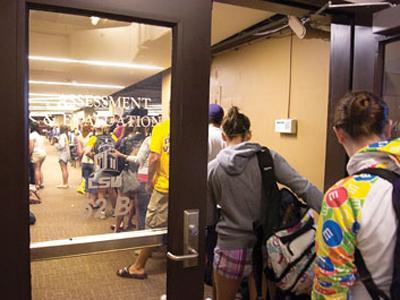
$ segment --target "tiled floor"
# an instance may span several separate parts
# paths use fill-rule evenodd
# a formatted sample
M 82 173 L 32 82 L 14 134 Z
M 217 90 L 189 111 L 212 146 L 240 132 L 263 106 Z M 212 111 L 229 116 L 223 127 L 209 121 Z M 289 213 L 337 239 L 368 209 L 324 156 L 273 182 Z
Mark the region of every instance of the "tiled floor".
M 122 299 L 159 300 L 161 295 L 165 294 L 166 268 L 165 258 L 155 258 L 149 259 L 146 269 L 150 277 L 146 280 L 142 281 L 130 279 L 123 279 L 116 276 L 116 270 L 133 262 L 135 258 L 133 250 L 127 250 L 110 253 L 33 262 L 31 266 L 32 274 L 32 299 L 37 300 L 114 299 Z M 37 218 L 37 223 L 31 227 L 31 238 L 33 242 L 67 238 L 71 237 L 111 232 L 110 226 L 113 221 L 112 217 L 104 220 L 86 216 L 84 210 L 86 203 L 86 198 L 76 192 L 76 188 L 80 181 L 80 170 L 70 167 L 70 188 L 66 190 L 60 190 L 54 187 L 61 182 L 61 175 L 57 160 L 57 155 L 53 147 L 49 145 L 47 157 L 43 167 L 44 173 L 45 188 L 41 191 L 42 204 L 30 206 Z M 210 289 L 206 289 L 206 294 L 210 293 Z

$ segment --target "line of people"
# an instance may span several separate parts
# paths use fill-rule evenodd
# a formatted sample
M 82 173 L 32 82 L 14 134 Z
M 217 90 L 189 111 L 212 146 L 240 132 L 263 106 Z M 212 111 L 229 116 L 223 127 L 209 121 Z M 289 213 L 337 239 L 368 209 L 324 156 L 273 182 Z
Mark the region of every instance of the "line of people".
M 262 220 L 266 217 L 265 206 L 270 200 L 263 191 L 262 172 L 257 161 L 257 154 L 262 150 L 261 145 L 251 142 L 250 120 L 235 107 L 231 108 L 222 123 L 222 136 L 227 146 L 208 164 L 208 206 L 207 219 L 209 225 L 216 224 L 217 239 L 213 262 L 215 291 L 217 300 L 234 300 L 244 279 L 248 279 L 250 299 L 284 299 L 354 299 L 358 300 L 377 299 L 400 299 L 400 243 L 398 225 L 400 214 L 400 139 L 390 140 L 392 123 L 389 117 L 388 106 L 382 99 L 368 92 L 351 92 L 341 100 L 336 108 L 333 131 L 349 157 L 347 168 L 348 176 L 340 180 L 324 194 L 298 173 L 277 153 L 271 150 L 275 178 L 280 183 L 288 187 L 318 213 L 315 238 L 316 258 L 313 262 L 314 280 L 307 293 L 302 295 L 279 291 L 274 285 L 275 278 L 263 275 L 262 298 L 257 298 L 253 250 L 258 241 L 253 226 L 255 220 Z
M 262 289 L 263 299 L 302 299 L 380 299 L 397 299 L 400 295 L 400 240 L 398 236 L 398 219 L 400 215 L 400 180 L 400 139 L 390 140 L 391 126 L 387 104 L 380 98 L 368 92 L 349 92 L 336 107 L 333 129 L 338 141 L 342 145 L 349 157 L 347 168 L 349 176 L 340 180 L 324 194 L 305 178 L 298 174 L 281 155 L 271 150 L 274 176 L 278 182 L 288 187 L 318 214 L 315 237 L 314 280 L 306 295 L 296 295 L 279 291 L 270 278 L 263 276 Z M 249 118 L 233 106 L 224 117 L 222 108 L 211 104 L 210 111 L 207 216 L 207 224 L 215 227 L 217 237 L 211 258 L 213 267 L 213 282 L 216 300 L 231 300 L 235 298 L 244 280 L 249 280 L 249 299 L 258 299 L 257 281 L 254 275 L 254 249 L 257 239 L 253 226 L 255 221 L 265 222 L 267 204 L 270 200 L 266 194 L 257 154 L 263 149 L 260 144 L 252 143 L 251 123 Z M 95 134 L 87 139 L 84 154 L 93 161 L 82 163 L 83 175 L 86 183 L 85 190 L 91 195 L 89 182 L 100 184 L 102 176 L 115 176 L 110 169 L 90 170 L 85 164 L 92 164 L 96 159 L 95 155 L 109 150 L 109 156 L 122 162 L 117 170 L 125 173 L 124 181 L 136 187 L 130 190 L 118 187 L 118 195 L 129 196 L 131 190 L 136 195 L 151 195 L 150 199 L 139 203 L 130 198 L 136 208 L 137 226 L 152 229 L 167 226 L 168 212 L 170 123 L 166 120 L 155 126 L 151 138 L 142 133 L 140 139 L 135 127 L 125 129 L 122 139 L 114 138 L 107 124 L 95 125 Z M 126 278 L 143 279 L 147 278 L 145 267 L 153 249 L 144 248 L 134 263 L 117 271 L 117 275 Z M 92 204 L 95 210 L 100 193 L 112 194 L 115 188 L 96 191 Z M 101 143 L 104 135 L 115 142 L 110 149 Z M 392 174 L 394 184 L 381 174 L 374 174 L 378 169 Z M 117 217 L 114 231 L 121 229 L 122 219 Z M 368 270 L 367 281 L 362 270 Z M 365 267 L 360 267 L 360 255 Z M 136 147 L 131 147 L 134 141 L 138 141 Z M 138 178 L 138 184 L 132 184 Z

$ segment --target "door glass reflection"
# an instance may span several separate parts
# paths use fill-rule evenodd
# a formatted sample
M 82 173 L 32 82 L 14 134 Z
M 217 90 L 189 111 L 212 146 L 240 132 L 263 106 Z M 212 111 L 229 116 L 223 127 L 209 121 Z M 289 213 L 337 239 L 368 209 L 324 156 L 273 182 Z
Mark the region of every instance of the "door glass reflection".
M 78 236 L 144 229 L 147 205 L 150 194 L 146 189 L 149 140 L 153 127 L 164 119 L 168 118 L 169 104 L 171 53 L 171 28 L 117 21 L 94 16 L 90 17 L 39 11 L 30 11 L 29 66 L 29 92 L 31 163 L 30 190 L 31 210 L 37 221 L 31 228 L 31 242 L 70 238 Z

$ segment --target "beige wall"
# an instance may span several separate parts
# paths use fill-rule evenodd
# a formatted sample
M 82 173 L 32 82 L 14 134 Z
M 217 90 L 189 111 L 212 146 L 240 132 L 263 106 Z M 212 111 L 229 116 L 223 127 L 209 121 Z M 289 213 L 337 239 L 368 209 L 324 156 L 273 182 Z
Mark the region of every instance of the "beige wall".
M 238 50 L 222 54 L 214 58 L 211 71 L 211 81 L 210 102 L 219 103 L 226 109 L 233 105 L 239 106 L 245 114 L 249 116 L 252 122 L 253 140 L 272 148 L 284 156 L 300 173 L 308 178 L 319 187 L 323 187 L 325 155 L 328 94 L 329 59 L 329 41 L 318 39 L 312 39 L 300 40 L 293 36 L 291 103 L 288 117 L 290 65 L 290 37 L 271 39 L 244 47 Z M 274 120 L 289 117 L 298 120 L 298 136 L 285 136 L 274 132 Z

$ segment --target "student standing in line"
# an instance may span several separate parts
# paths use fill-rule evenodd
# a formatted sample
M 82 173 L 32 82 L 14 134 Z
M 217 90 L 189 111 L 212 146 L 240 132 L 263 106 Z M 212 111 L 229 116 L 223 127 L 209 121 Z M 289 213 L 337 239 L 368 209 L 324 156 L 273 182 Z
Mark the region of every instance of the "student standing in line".
M 209 133 L 208 140 L 208 162 L 214 159 L 221 150 L 225 147 L 225 143 L 222 138 L 222 134 L 221 125 L 224 115 L 224 110 L 220 105 L 216 104 L 210 104 L 209 109 L 209 126 L 208 135 Z
M 155 126 L 153 130 L 150 142 L 150 148 L 148 174 L 147 190 L 152 192 L 151 198 L 147 208 L 146 219 L 146 228 L 150 229 L 154 229 L 166 227 L 168 222 L 169 176 L 170 142 L 170 120 L 165 120 Z M 123 268 L 117 271 L 117 275 L 124 278 L 143 279 L 147 279 L 147 274 L 145 270 L 146 263 L 152 252 L 153 248 L 143 248 L 134 264 Z
M 92 135 L 92 129 L 91 125 L 87 122 L 83 122 L 81 126 L 81 132 L 79 144 L 79 151 L 81 155 L 81 163 L 82 181 L 80 185 L 77 190 L 79 193 L 84 194 L 89 192 L 88 185 L 88 181 L 90 176 L 94 170 L 94 161 L 89 156 L 85 155 L 84 151 Z
M 126 160 L 118 160 L 120 175 L 122 178 L 122 186 L 117 190 L 120 197 L 124 196 L 130 198 L 127 222 L 127 229 L 132 229 L 139 226 L 139 215 L 136 213 L 135 224 L 132 223 L 133 216 L 135 215 L 138 190 L 140 185 L 137 178 L 138 167 L 139 167 L 137 163 Z M 124 135 L 120 141 L 119 145 L 112 155 L 118 157 L 115 153 L 118 153 L 125 157 L 136 154 L 145 137 L 139 128 L 132 124 L 124 128 Z M 118 211 L 115 224 L 114 223 L 111 227 L 113 231 L 118 232 L 124 229 L 124 215 L 120 215 Z
M 359 91 L 347 94 L 339 103 L 335 112 L 333 129 L 339 142 L 344 148 L 350 159 L 347 165 L 347 170 L 350 176 L 339 181 L 329 189 L 324 198 L 316 235 L 317 262 L 312 299 L 342 299 L 367 300 L 372 298 L 357 273 L 355 254 L 357 248 L 378 289 L 389 297 L 391 288 L 398 287 L 395 295 L 400 296 L 400 277 L 393 278 L 394 265 L 399 270 L 400 258 L 398 254 L 400 250 L 400 242 L 397 238 L 398 222 L 396 215 L 400 214 L 399 206 L 396 211 L 392 202 L 392 194 L 394 186 L 388 181 L 378 176 L 369 175 L 362 172 L 368 168 L 382 168 L 400 174 L 400 139 L 389 141 L 391 126 L 391 122 L 388 118 L 388 106 L 382 99 L 368 92 Z
M 114 134 L 109 132 L 109 125 L 105 121 L 101 119 L 97 119 L 94 125 L 95 134 L 90 137 L 88 141 L 84 150 L 84 154 L 95 161 L 95 155 L 96 155 L 115 148 L 115 144 L 117 143 L 118 139 Z M 113 208 L 115 208 L 117 195 L 115 190 L 113 187 L 101 188 L 97 187 L 98 180 L 101 178 L 108 178 L 112 177 L 117 176 L 118 170 L 114 170 L 108 171 L 112 166 L 109 165 L 109 160 L 102 162 L 103 166 L 101 166 L 108 170 L 105 171 L 99 167 L 97 170 L 94 164 L 94 176 L 89 178 L 89 184 L 90 196 L 89 203 L 94 209 L 98 208 L 98 204 L 96 199 L 105 199 L 105 195 L 108 193 Z M 96 186 L 92 187 L 91 186 L 90 181 Z
M 259 144 L 249 142 L 252 136 L 250 129 L 250 119 L 239 111 L 237 107 L 232 107 L 222 122 L 223 137 L 227 145 L 208 166 L 208 181 L 207 225 L 216 224 L 216 230 L 218 234 L 217 246 L 214 251 L 214 279 L 216 287 L 217 300 L 233 300 L 243 278 L 249 278 L 251 299 L 256 299 L 256 293 L 254 281 L 252 274 L 252 250 L 256 242 L 256 238 L 253 228 L 253 221 L 261 221 L 265 218 L 264 213 L 266 200 L 263 191 L 261 174 L 256 154 L 262 149 Z M 277 181 L 291 188 L 293 192 L 306 201 L 310 206 L 319 211 L 323 194 L 306 179 L 301 176 L 287 163 L 285 159 L 272 150 L 271 155 L 273 159 Z M 216 210 L 217 204 L 221 207 L 219 219 Z
M 34 170 L 35 184 L 37 189 L 44 188 L 43 182 L 43 178 L 42 165 L 46 157 L 45 144 L 44 146 L 45 139 L 43 135 L 41 135 L 41 131 L 37 123 L 31 123 L 31 132 L 29 138 L 30 142 L 31 156 L 32 163 L 34 164 Z
M 55 146 L 58 152 L 60 168 L 61 168 L 62 176 L 62 184 L 58 185 L 57 188 L 60 188 L 65 189 L 69 188 L 68 181 L 68 175 L 69 177 L 68 168 L 68 162 L 70 159 L 70 154 L 68 134 L 68 126 L 64 125 L 63 125 L 61 126 L 60 127 L 60 135 L 54 139 L 56 139 L 56 141 Z
M 145 229 L 145 219 L 148 203 L 149 203 L 150 195 L 146 190 L 146 184 L 148 181 L 148 159 L 150 152 L 150 140 L 151 136 L 148 135 L 144 140 L 139 149 L 137 155 L 125 155 L 116 150 L 114 151 L 113 156 L 123 159 L 130 163 L 134 163 L 139 166 L 137 176 L 140 186 L 137 192 L 135 207 L 136 207 L 136 214 L 138 218 L 138 229 L 140 230 Z M 148 129 L 148 134 L 151 134 L 151 128 Z
M 217 154 L 225 147 L 225 142 L 223 141 L 222 134 L 221 125 L 224 115 L 224 110 L 220 105 L 216 104 L 209 104 L 209 117 L 208 140 L 208 163 L 216 158 Z M 213 285 L 212 280 L 212 266 L 214 258 L 214 250 L 217 240 L 217 235 L 215 229 L 215 224 L 206 227 L 206 262 L 205 279 L 205 283 L 209 285 Z M 215 292 L 215 289 L 212 291 Z

